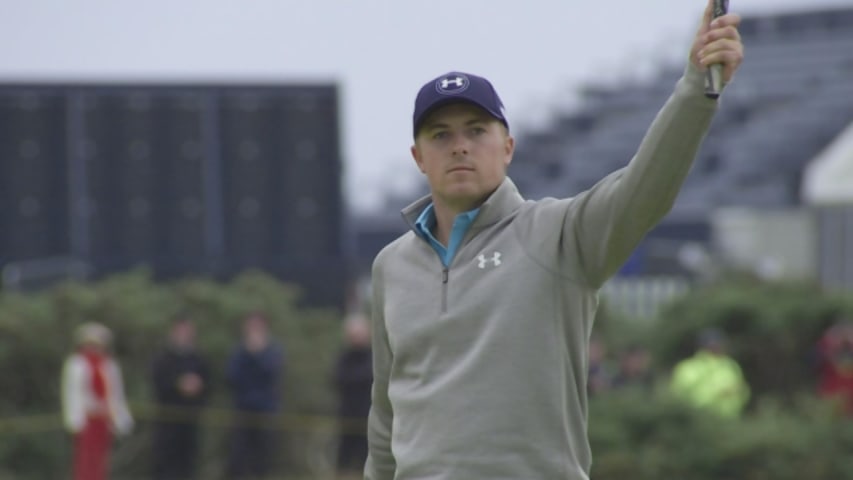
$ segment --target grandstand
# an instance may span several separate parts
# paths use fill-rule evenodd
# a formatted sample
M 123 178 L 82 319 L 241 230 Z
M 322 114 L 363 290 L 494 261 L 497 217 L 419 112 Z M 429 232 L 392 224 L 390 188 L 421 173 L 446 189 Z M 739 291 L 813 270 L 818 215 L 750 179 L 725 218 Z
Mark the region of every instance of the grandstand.
M 853 120 L 853 29 L 853 9 L 745 17 L 741 30 L 748 57 L 728 89 L 696 164 L 667 222 L 693 222 L 706 218 L 714 208 L 731 205 L 763 207 L 775 207 L 798 204 L 800 179 L 806 164 Z M 581 108 L 564 115 L 546 129 L 519 139 L 517 153 L 510 172 L 523 193 L 530 198 L 574 194 L 587 188 L 606 174 L 625 165 L 634 152 L 646 129 L 682 72 L 683 64 L 664 69 L 644 85 L 585 89 Z
M 346 252 L 338 126 L 338 86 L 334 84 L 295 83 L 133 82 L 64 82 L 54 80 L 0 83 L 0 206 L 0 229 L 0 289 L 36 289 L 66 278 L 94 279 L 144 266 L 158 279 L 168 280 L 204 274 L 223 281 L 248 270 L 261 269 L 282 280 L 300 285 L 307 303 L 341 308 L 346 301 Z

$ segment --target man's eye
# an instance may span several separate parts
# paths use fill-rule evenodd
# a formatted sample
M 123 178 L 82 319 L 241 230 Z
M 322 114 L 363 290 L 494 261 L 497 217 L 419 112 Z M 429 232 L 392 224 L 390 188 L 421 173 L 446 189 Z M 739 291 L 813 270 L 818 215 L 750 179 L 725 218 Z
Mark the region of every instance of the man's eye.
M 440 131 L 435 133 L 434 133 L 432 137 L 434 139 L 441 139 L 446 137 L 447 136 L 447 132 L 445 131 Z
M 473 133 L 477 135 L 480 135 L 486 132 L 486 131 L 484 128 L 480 127 L 474 127 L 472 130 Z

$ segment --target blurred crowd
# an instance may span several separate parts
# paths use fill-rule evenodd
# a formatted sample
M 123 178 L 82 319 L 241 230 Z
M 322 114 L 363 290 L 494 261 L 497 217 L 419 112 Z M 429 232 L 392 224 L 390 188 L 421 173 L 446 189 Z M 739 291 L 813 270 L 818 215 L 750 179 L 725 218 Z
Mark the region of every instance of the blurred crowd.
M 681 360 L 669 372 L 662 372 L 654 364 L 652 352 L 640 345 L 631 345 L 613 352 L 601 337 L 593 336 L 590 343 L 588 391 L 591 397 L 613 393 L 625 388 L 663 389 L 694 407 L 727 418 L 738 418 L 747 406 L 751 396 L 751 389 L 738 361 L 730 352 L 730 339 L 719 329 L 706 329 L 698 334 L 693 354 Z M 853 321 L 841 317 L 823 333 L 811 355 L 804 355 L 804 361 L 813 358 L 811 367 L 816 379 L 816 395 L 834 403 L 840 413 L 853 417 Z
M 729 340 L 721 330 L 707 328 L 697 336 L 694 352 L 662 376 L 650 350 L 634 343 L 613 351 L 600 336 L 594 334 L 590 343 L 588 362 L 588 389 L 592 399 L 633 387 L 650 391 L 662 388 L 691 405 L 728 419 L 740 416 L 750 400 L 750 387 L 737 360 L 729 352 Z M 74 480 L 106 480 L 113 437 L 131 434 L 135 424 L 125 398 L 121 369 L 111 352 L 112 332 L 100 323 L 86 323 L 77 328 L 76 347 L 65 361 L 62 377 L 63 419 L 74 440 L 73 473 Z M 196 323 L 189 315 L 178 315 L 171 321 L 162 350 L 151 353 L 150 382 L 157 410 L 151 438 L 151 478 L 157 480 L 198 480 L 199 435 L 200 417 L 209 400 L 211 388 L 210 364 L 196 346 Z M 268 424 L 269 415 L 280 411 L 286 358 L 283 346 L 271 335 L 268 317 L 257 311 L 241 319 L 241 337 L 232 349 L 224 374 L 234 410 L 242 419 L 230 432 L 225 461 L 225 479 L 265 478 L 272 472 L 278 446 L 276 430 Z M 372 370 L 369 321 L 363 314 L 351 314 L 342 322 L 343 344 L 331 375 L 338 402 L 339 430 L 336 453 L 336 471 L 339 478 L 360 478 L 367 452 L 365 425 L 371 402 Z M 836 400 L 842 412 L 853 417 L 853 321 L 841 319 L 824 332 L 813 353 L 818 395 Z
M 76 347 L 65 360 L 62 375 L 62 402 L 64 425 L 73 438 L 72 479 L 77 480 L 103 480 L 108 478 L 110 455 L 114 437 L 132 434 L 135 423 L 125 397 L 122 371 L 111 351 L 112 332 L 101 323 L 85 323 L 76 330 Z M 151 478 L 157 480 L 190 480 L 199 478 L 200 417 L 210 398 L 211 384 L 211 364 L 198 349 L 196 323 L 190 315 L 178 315 L 172 320 L 162 349 L 152 354 L 149 376 L 156 408 L 151 439 Z M 273 472 L 279 446 L 276 429 L 270 426 L 270 416 L 280 411 L 286 360 L 284 348 L 271 334 L 269 320 L 263 313 L 254 312 L 241 319 L 241 337 L 232 350 L 224 374 L 234 411 L 240 417 L 229 433 L 224 475 L 228 479 L 267 479 Z M 337 444 L 337 471 L 340 478 L 356 478 L 361 473 L 367 454 L 365 426 L 369 409 L 372 380 L 369 322 L 362 314 L 351 314 L 343 321 L 344 343 L 331 376 L 338 398 L 340 431 Z

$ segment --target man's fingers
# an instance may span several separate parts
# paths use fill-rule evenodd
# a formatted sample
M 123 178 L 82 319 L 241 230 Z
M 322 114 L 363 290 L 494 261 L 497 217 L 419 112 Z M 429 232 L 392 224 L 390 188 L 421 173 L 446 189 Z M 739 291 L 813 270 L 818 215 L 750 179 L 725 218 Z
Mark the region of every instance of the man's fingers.
M 716 40 L 703 46 L 697 53 L 697 55 L 700 61 L 713 54 L 726 51 L 738 52 L 742 54 L 743 46 L 739 41 L 727 38 Z
M 728 39 L 721 39 L 710 43 L 701 48 L 697 54 L 698 58 L 702 60 L 717 54 L 727 52 L 732 52 L 741 56 L 743 55 L 743 46 L 739 41 Z
M 702 27 L 706 28 L 712 23 L 713 17 L 714 4 L 714 0 L 709 0 L 706 6 L 703 16 Z
M 742 60 L 742 55 L 735 51 L 728 50 L 724 51 L 715 52 L 699 60 L 703 66 L 707 66 L 715 64 L 732 65 L 738 65 Z
M 697 36 L 700 36 L 707 32 L 710 28 L 710 25 L 713 19 L 713 4 L 714 0 L 709 0 L 704 11 L 697 30 Z
M 710 27 L 712 30 L 717 28 L 726 27 L 736 27 L 740 25 L 742 19 L 739 14 L 733 13 L 728 13 L 724 15 L 717 18 L 710 22 Z
M 691 49 L 691 62 L 698 68 L 705 70 L 711 65 L 718 64 L 723 65 L 723 81 L 728 83 L 744 59 L 744 50 L 738 28 L 742 20 L 738 14 L 732 13 L 727 13 L 717 18 L 713 18 L 713 12 L 714 0 L 708 0 L 701 24 Z
M 715 64 L 722 64 L 728 66 L 737 66 L 743 61 L 743 55 L 742 51 L 734 49 L 725 49 L 723 50 L 717 50 L 700 57 L 699 60 L 702 65 L 706 67 Z
M 713 29 L 708 32 L 703 36 L 703 40 L 706 44 L 721 39 L 728 39 L 736 41 L 740 41 L 740 35 L 736 27 L 732 26 L 726 26 L 714 29 Z

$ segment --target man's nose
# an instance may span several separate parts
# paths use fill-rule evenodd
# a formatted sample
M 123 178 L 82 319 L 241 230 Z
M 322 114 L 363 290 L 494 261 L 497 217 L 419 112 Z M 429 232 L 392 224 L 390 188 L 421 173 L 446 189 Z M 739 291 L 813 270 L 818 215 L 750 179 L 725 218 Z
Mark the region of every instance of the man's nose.
M 468 155 L 469 151 L 469 147 L 467 138 L 462 135 L 458 135 L 454 140 L 452 147 L 452 153 L 454 156 L 461 155 Z

